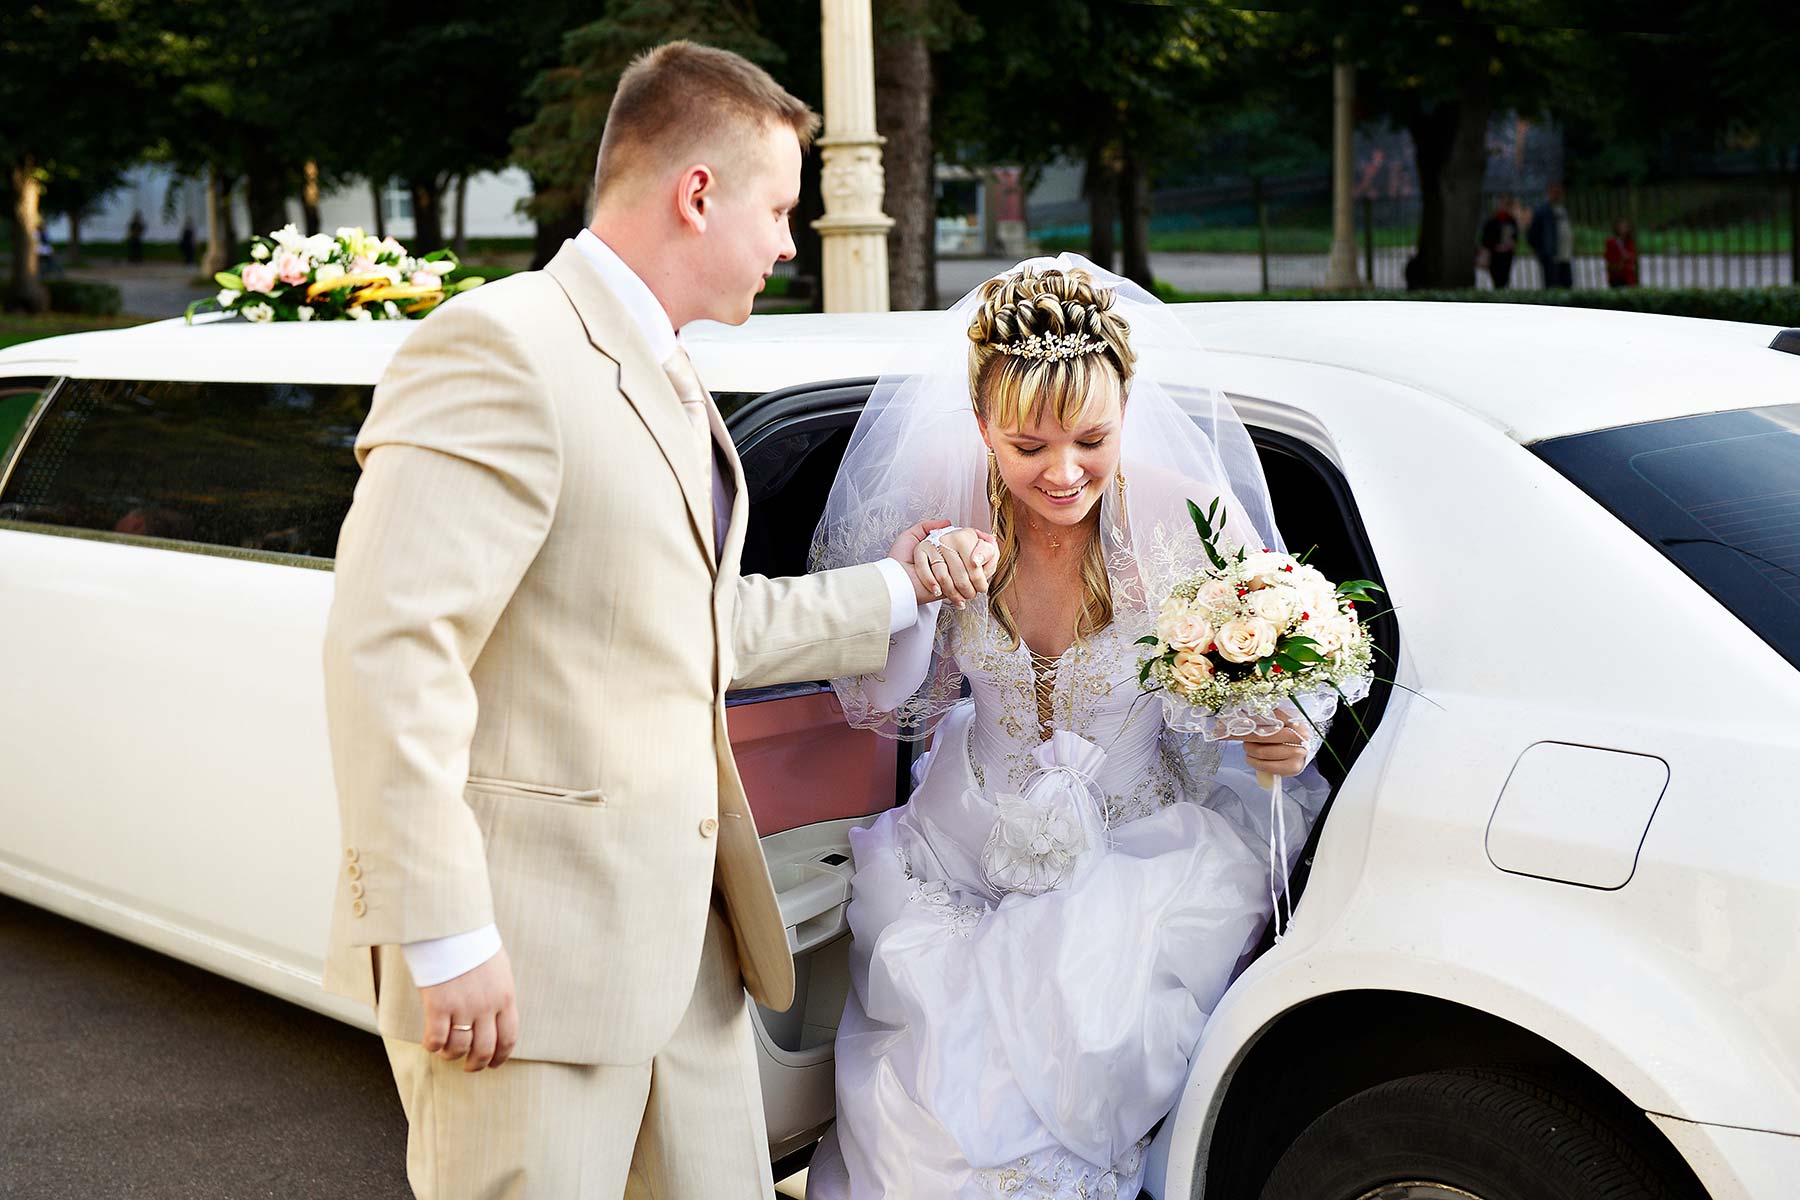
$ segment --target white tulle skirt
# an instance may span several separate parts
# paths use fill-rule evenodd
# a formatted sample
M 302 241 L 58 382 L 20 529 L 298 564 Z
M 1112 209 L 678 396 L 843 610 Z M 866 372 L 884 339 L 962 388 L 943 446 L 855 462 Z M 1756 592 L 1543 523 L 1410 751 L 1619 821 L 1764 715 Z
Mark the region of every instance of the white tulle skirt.
M 909 803 L 853 833 L 851 990 L 836 1043 L 837 1125 L 816 1153 L 807 1188 L 811 1200 L 983 1197 L 1137 1197 L 1148 1136 L 1176 1100 L 1206 1020 L 1269 916 L 1267 852 L 1239 824 L 1200 804 L 1182 801 L 1110 830 L 1110 846 L 1068 885 L 1037 895 L 1010 892 L 996 902 L 966 868 L 982 854 L 971 835 L 970 806 L 985 804 L 968 762 L 970 705 L 946 717 L 924 777 Z

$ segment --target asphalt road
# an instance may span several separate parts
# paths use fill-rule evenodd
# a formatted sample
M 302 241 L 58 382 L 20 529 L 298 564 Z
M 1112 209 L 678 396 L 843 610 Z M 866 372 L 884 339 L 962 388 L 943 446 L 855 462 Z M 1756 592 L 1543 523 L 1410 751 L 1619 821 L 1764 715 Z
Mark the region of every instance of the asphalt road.
M 404 1200 L 411 1195 L 404 1176 L 405 1121 L 378 1038 L 11 899 L 0 898 L 0 1196 L 8 1200 L 234 1200 L 356 1196 L 361 1200 Z

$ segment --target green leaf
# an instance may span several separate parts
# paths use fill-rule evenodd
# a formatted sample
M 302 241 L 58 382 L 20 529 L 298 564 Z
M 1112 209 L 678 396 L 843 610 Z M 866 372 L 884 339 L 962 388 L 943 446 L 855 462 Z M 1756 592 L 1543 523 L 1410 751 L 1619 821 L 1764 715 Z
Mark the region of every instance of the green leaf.
M 1141 688 L 1147 686 L 1148 678 L 1150 673 L 1157 661 L 1153 658 L 1145 661 L 1140 668 L 1138 679 Z
M 245 290 L 243 280 L 239 275 L 229 272 L 217 272 L 214 277 L 215 281 L 223 288 L 237 290 Z
M 1160 638 L 1153 634 L 1136 640 L 1134 644 L 1145 645 L 1156 645 L 1160 644 Z
M 208 297 L 194 301 L 187 306 L 185 312 L 185 323 L 191 324 L 196 313 L 203 310 L 205 306 L 216 306 L 216 298 Z
M 1302 565 L 1306 564 L 1314 552 L 1319 548 L 1316 543 L 1297 559 L 1297 563 Z
M 1211 537 L 1210 521 L 1201 511 L 1196 503 L 1189 498 L 1187 505 L 1190 516 L 1198 535 L 1205 541 L 1209 541 Z
M 459 281 L 448 290 L 458 293 L 483 285 L 485 278 L 471 276 Z
M 1385 590 L 1372 581 L 1363 579 L 1343 581 L 1337 585 L 1336 592 L 1341 595 L 1349 595 L 1359 592 L 1365 593 L 1370 592 L 1380 593 Z M 1356 598 L 1369 599 L 1366 594 Z

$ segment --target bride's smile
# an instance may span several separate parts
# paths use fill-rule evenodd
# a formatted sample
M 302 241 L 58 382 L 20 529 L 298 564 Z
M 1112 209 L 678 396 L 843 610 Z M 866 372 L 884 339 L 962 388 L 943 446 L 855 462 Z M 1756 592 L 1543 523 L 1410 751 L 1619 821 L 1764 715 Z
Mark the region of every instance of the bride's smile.
M 1119 433 L 1122 417 L 1121 388 L 1110 372 L 1096 372 L 1091 389 L 1079 411 L 1069 413 L 1066 427 L 1047 397 L 1020 397 L 1020 407 L 1030 406 L 1027 420 L 1011 428 L 981 422 L 984 438 L 993 451 L 1005 489 L 1040 523 L 1064 527 L 1076 526 L 1093 516 L 1099 496 L 1116 475 L 1121 451 Z

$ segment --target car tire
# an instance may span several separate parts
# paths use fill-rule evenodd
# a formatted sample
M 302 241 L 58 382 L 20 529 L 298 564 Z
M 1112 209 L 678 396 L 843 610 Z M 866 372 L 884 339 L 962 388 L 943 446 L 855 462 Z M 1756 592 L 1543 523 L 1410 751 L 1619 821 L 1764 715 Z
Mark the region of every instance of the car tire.
M 1260 1196 L 1265 1200 L 1686 1200 L 1687 1189 L 1669 1186 L 1631 1140 L 1597 1116 L 1527 1077 L 1483 1070 L 1446 1070 L 1399 1079 L 1365 1090 L 1331 1108 L 1307 1127 L 1282 1155 Z

